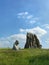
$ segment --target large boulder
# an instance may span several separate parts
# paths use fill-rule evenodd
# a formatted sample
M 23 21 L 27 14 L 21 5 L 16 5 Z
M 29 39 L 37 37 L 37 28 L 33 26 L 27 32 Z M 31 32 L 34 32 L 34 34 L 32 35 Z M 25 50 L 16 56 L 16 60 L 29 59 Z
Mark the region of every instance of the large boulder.
M 24 48 L 41 48 L 41 46 L 39 40 L 36 35 L 31 33 L 27 33 L 26 38 L 26 43 Z
M 37 36 L 34 34 L 35 43 L 37 46 L 37 48 L 41 48 L 42 46 L 40 43 L 40 42 Z
M 19 50 L 18 43 L 19 45 L 19 41 L 17 39 L 13 45 L 13 50 Z

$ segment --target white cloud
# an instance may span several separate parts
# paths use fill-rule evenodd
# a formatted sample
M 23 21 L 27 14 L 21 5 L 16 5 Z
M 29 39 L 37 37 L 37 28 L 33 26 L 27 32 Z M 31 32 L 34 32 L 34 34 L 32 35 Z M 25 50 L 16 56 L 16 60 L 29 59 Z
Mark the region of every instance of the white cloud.
M 24 32 L 24 29 L 20 29 L 20 32 Z M 26 31 L 25 30 L 25 32 L 26 32 Z
M 28 12 L 22 12 L 20 13 L 16 14 L 19 16 L 28 15 Z
M 44 24 L 43 27 L 47 28 L 48 30 L 49 28 L 49 24 Z
M 23 12 L 16 14 L 18 15 L 18 19 L 19 18 L 25 19 L 23 18 L 28 19 L 32 19 L 33 17 L 33 15 L 31 15 L 27 12 Z
M 19 16 L 24 15 L 23 11 L 22 13 L 18 13 Z
M 28 13 L 29 12 L 20 12 L 22 13 L 18 13 L 17 17 L 20 19 L 25 19 L 26 25 L 27 23 L 32 24 L 36 23 L 39 19 L 38 17 L 34 17 L 33 15 Z
M 35 22 L 37 21 L 33 20 L 29 22 L 32 24 L 37 23 Z
M 16 14 L 18 15 L 18 19 L 19 18 L 25 19 L 26 17 L 29 13 L 27 12 L 23 12 Z
M 25 15 L 28 15 L 28 12 L 24 12 Z
M 17 14 L 18 19 L 19 18 L 21 18 L 25 19 L 26 17 L 27 14 L 28 16 L 28 12 L 21 12 Z
M 33 15 L 29 15 L 28 14 L 27 19 L 32 19 L 33 17 Z
M 48 32 L 47 31 L 39 27 L 34 27 L 36 28 L 28 29 L 20 29 L 20 32 L 30 32 L 38 35 L 39 37 L 44 35 Z
M 0 47 L 11 47 L 12 49 L 13 43 L 17 40 L 18 40 L 20 44 L 19 45 L 20 47 L 24 47 L 25 42 L 26 38 L 25 34 L 16 34 L 12 35 L 8 37 L 4 38 L 5 37 L 1 38 L 0 39 Z
M 18 40 L 19 39 L 25 39 L 25 34 L 16 34 L 12 35 L 6 38 L 11 39 L 17 40 L 16 39 Z

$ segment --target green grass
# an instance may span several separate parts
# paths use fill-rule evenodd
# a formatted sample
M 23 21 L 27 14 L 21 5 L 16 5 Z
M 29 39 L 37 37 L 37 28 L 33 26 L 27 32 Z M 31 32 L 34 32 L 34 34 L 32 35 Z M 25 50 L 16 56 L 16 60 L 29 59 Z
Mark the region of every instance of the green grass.
M 15 51 L 11 49 L 0 49 L 0 65 L 49 65 L 49 50 L 47 49 L 25 49 L 17 51 Z

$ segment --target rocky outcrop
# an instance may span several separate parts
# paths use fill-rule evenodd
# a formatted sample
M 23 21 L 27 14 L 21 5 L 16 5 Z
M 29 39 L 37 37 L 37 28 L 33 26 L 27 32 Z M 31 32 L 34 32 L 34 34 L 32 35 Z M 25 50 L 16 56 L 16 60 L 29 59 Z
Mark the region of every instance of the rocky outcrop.
M 26 39 L 26 43 L 24 48 L 41 48 L 42 44 L 41 46 L 39 40 L 36 35 L 31 33 L 27 33 Z
M 13 50 L 19 50 L 18 44 L 19 44 L 18 40 L 16 40 L 13 46 Z

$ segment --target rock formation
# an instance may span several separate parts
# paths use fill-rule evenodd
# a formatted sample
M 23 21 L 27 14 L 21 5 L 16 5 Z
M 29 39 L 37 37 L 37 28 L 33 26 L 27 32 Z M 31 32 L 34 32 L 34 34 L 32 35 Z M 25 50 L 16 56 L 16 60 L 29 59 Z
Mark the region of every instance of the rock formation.
M 41 48 L 41 46 L 39 40 L 36 35 L 31 33 L 27 33 L 26 39 L 26 43 L 24 48 Z
M 18 40 L 16 40 L 13 46 L 13 50 L 19 50 L 18 44 L 19 44 Z

